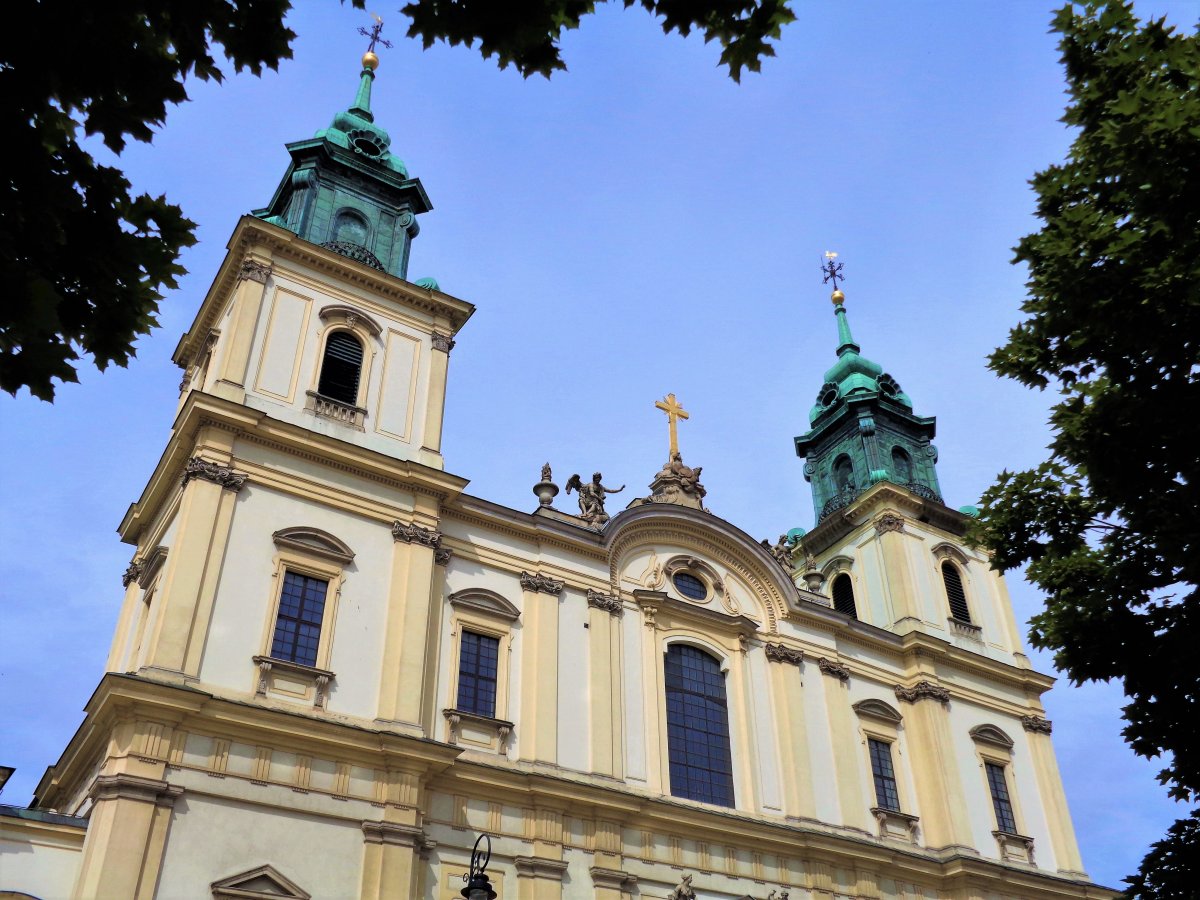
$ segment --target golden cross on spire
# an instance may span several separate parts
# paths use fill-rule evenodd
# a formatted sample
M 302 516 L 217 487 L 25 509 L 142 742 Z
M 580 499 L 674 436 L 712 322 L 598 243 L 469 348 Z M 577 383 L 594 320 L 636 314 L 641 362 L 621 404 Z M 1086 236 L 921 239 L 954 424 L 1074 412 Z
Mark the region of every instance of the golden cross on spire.
M 677 419 L 688 419 L 689 415 L 677 401 L 674 393 L 668 393 L 664 399 L 655 402 L 655 407 L 663 411 L 667 415 L 669 422 L 669 432 L 670 454 L 672 458 L 678 452 Z

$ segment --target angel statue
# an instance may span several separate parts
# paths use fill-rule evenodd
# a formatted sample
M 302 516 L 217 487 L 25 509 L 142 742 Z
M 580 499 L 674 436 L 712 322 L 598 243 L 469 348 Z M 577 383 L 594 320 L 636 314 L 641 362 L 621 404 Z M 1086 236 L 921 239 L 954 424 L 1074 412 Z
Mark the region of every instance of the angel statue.
M 602 473 L 596 472 L 590 483 L 583 483 L 579 474 L 573 474 L 566 484 L 566 491 L 569 495 L 574 489 L 579 495 L 578 500 L 581 518 L 590 525 L 601 526 L 607 522 L 609 518 L 604 508 L 605 494 L 613 494 L 624 490 L 625 484 L 616 489 L 609 489 L 602 485 Z

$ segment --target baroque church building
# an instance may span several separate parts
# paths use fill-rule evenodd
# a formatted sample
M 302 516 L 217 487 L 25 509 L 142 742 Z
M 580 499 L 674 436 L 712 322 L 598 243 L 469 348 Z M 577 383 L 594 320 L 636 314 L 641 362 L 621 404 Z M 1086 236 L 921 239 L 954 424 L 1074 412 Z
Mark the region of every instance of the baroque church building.
M 76 734 L 42 779 L 30 807 L 0 814 L 0 896 L 118 900 L 459 898 L 477 835 L 491 838 L 491 891 L 504 900 L 663 898 L 833 900 L 1045 900 L 1116 897 L 1085 875 L 1040 698 L 1054 680 L 1030 668 L 1003 580 L 963 538 L 973 510 L 946 507 L 937 482 L 933 418 L 918 416 L 901 386 L 854 343 L 841 290 L 833 292 L 838 349 L 796 448 L 815 499 L 816 527 L 767 545 L 706 510 L 701 476 L 672 449 L 646 496 L 619 505 L 600 481 L 573 476 L 560 488 L 547 465 L 527 512 L 473 497 L 442 461 L 442 419 L 453 340 L 475 309 L 430 281 L 407 281 L 410 249 L 430 200 L 374 121 L 370 100 L 378 59 L 366 54 L 355 104 L 314 137 L 287 145 L 292 161 L 268 206 L 239 221 L 208 293 L 174 357 L 185 373 L 176 420 L 160 460 L 118 529 L 134 550 L 109 660 Z M 672 394 L 660 404 L 673 426 L 684 413 Z

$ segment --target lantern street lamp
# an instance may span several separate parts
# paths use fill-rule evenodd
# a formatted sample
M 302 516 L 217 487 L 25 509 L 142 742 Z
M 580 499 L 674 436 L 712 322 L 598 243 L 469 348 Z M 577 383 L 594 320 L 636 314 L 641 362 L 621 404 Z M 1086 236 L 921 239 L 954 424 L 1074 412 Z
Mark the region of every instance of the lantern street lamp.
M 486 834 L 481 834 L 475 843 L 472 853 L 469 873 L 463 876 L 466 886 L 460 891 L 461 896 L 470 900 L 495 900 L 497 893 L 493 889 L 487 876 L 486 871 L 491 856 L 491 844 L 490 837 Z M 481 844 L 486 841 L 486 847 L 481 849 Z

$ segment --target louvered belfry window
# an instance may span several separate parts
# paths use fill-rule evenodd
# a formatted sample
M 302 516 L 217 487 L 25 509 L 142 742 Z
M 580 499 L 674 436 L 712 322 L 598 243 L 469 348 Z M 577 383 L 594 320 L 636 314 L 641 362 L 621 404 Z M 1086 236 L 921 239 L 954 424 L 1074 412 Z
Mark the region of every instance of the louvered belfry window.
M 350 405 L 356 405 L 357 401 L 359 382 L 364 355 L 362 345 L 356 337 L 346 331 L 339 331 L 330 335 L 326 343 L 318 387 L 318 392 L 325 397 Z
M 835 609 L 857 619 L 857 612 L 852 582 L 849 575 L 845 573 L 841 573 L 834 578 L 832 585 L 832 597 Z
M 665 678 L 670 786 L 672 795 L 727 807 L 734 805 L 728 712 L 724 674 L 717 659 L 700 649 L 688 645 L 674 644 L 668 648 L 665 661 Z
M 943 562 L 941 568 L 943 579 L 952 616 L 957 620 L 968 623 L 972 622 L 970 612 L 966 601 L 965 592 L 960 573 L 955 565 L 949 562 Z

